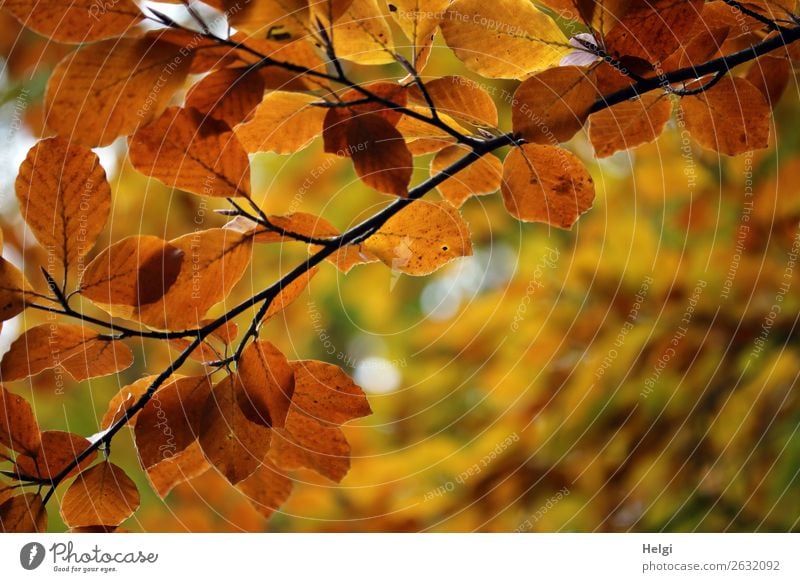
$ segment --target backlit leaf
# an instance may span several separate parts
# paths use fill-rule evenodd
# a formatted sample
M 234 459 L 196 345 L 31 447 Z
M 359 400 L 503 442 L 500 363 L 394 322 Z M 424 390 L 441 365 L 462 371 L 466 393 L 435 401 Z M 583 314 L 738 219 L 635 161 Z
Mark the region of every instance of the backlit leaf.
M 654 140 L 660 135 L 670 118 L 672 111 L 672 103 L 669 97 L 662 93 L 649 93 L 638 99 L 624 102 L 594 114 L 590 117 L 589 136 L 597 157 L 607 157 L 618 151 L 629 149 Z
M 0 531 L 7 533 L 44 533 L 47 529 L 47 515 L 41 495 L 37 493 L 29 492 L 11 498 L 0 504 Z
M 460 207 L 470 197 L 494 193 L 500 189 L 503 171 L 503 163 L 493 154 L 487 154 L 464 169 L 437 186 L 437 188 L 444 198 L 456 207 Z M 431 176 L 435 176 L 468 154 L 467 150 L 459 146 L 451 146 L 437 153 L 431 163 Z
M 295 374 L 287 359 L 274 345 L 267 341 L 258 341 L 248 345 L 243 352 L 238 365 L 238 370 L 242 389 L 238 396 L 240 406 L 250 419 L 270 427 L 283 427 L 295 389 Z
M 117 526 L 131 516 L 139 506 L 140 498 L 136 485 L 121 468 L 107 461 L 103 461 L 81 473 L 67 490 L 61 503 L 61 512 L 64 522 L 71 527 L 84 527 L 96 525 Z

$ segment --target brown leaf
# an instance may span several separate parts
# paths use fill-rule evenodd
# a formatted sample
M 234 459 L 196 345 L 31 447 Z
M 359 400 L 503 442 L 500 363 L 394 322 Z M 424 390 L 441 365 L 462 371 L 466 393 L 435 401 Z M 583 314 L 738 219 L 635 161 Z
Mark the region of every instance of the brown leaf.
M 654 64 L 661 61 L 679 47 L 687 38 L 703 8 L 704 0 L 653 0 L 634 3 L 632 7 L 618 23 L 610 29 L 604 40 L 606 48 L 611 55 L 617 57 L 636 57 Z
M 502 192 L 505 205 L 509 213 L 521 220 L 531 222 L 543 222 L 559 228 L 570 229 L 580 216 L 591 208 L 595 194 L 593 180 L 583 165 L 573 154 L 561 148 L 543 145 L 528 144 L 512 150 L 505 159 Z
M 292 410 L 311 417 L 317 421 L 327 424 L 340 425 L 352 420 L 370 415 L 372 411 L 363 390 L 338 366 L 315 360 L 303 360 L 290 362 L 294 371 L 295 385 L 294 395 L 292 399 Z
M 101 421 L 100 426 L 101 430 L 106 430 L 118 420 L 122 418 L 126 410 L 135 404 L 144 394 L 157 376 L 146 376 L 123 388 L 116 394 L 110 400 L 106 411 Z M 128 420 L 128 424 L 135 425 L 139 415 L 136 415 Z
M 761 92 L 746 79 L 727 76 L 710 89 L 698 95 L 681 98 L 681 107 L 685 124 L 694 139 L 703 147 L 727 155 L 732 156 L 768 146 L 770 129 L 771 112 L 766 100 Z
M 250 420 L 272 427 L 283 428 L 295 388 L 295 374 L 286 357 L 269 341 L 258 341 L 248 345 L 242 353 L 237 369 L 241 382 L 242 389 L 238 396 L 240 406 Z
M 198 441 L 195 441 L 185 449 L 174 456 L 166 459 L 159 463 L 150 467 L 146 470 L 147 476 L 155 492 L 163 499 L 176 486 L 208 471 L 211 467 L 205 457 Z
M 349 470 L 350 464 L 350 446 L 340 428 L 321 424 L 312 418 L 305 415 L 291 411 L 287 419 L 286 428 L 274 430 L 272 445 L 269 452 L 269 457 L 280 469 L 293 470 L 308 468 L 336 482 L 340 482 Z
M 5 446 L 19 453 L 35 454 L 41 443 L 40 430 L 35 416 L 29 403 L 22 397 L 12 393 L 0 385 L 0 444 Z
M 41 443 L 34 455 L 23 454 L 17 457 L 15 471 L 22 476 L 28 476 L 48 481 L 52 480 L 68 467 L 90 444 L 88 440 L 78 435 L 68 432 L 54 430 L 41 432 Z M 79 465 L 69 471 L 68 476 L 73 476 L 93 462 L 97 453 L 93 453 L 81 461 Z
M 226 124 L 231 128 L 243 121 L 255 110 L 264 97 L 265 85 L 263 77 L 256 71 L 244 68 L 221 69 L 208 75 L 192 87 L 186 96 L 185 107 L 194 109 Z
M 388 106 L 384 103 L 374 100 L 363 103 L 365 95 L 355 89 L 344 92 L 339 98 L 341 102 L 348 105 L 328 108 L 324 119 L 323 128 L 324 152 L 335 154 L 341 157 L 350 157 L 352 153 L 348 147 L 348 132 L 351 121 L 365 115 L 376 114 L 388 121 L 391 125 L 396 126 L 404 115 L 396 109 Z M 396 83 L 379 82 L 365 85 L 366 89 L 373 95 L 402 107 L 408 103 L 408 94 L 404 87 Z
M 447 202 L 435 203 L 419 200 L 411 203 L 392 217 L 373 235 L 362 244 L 363 248 L 372 253 L 394 270 L 417 276 L 430 274 L 452 260 L 472 254 L 472 245 L 468 226 L 458 211 Z
M 196 440 L 200 432 L 200 421 L 207 400 L 211 392 L 210 379 L 206 376 L 194 376 L 176 379 L 159 389 L 139 414 L 134 430 L 135 441 L 142 466 L 147 469 L 182 452 Z
M 123 343 L 101 338 L 98 333 L 77 325 L 63 324 L 44 324 L 29 329 L 13 342 L 8 352 L 3 356 L 0 373 L 6 381 L 20 380 L 37 374 L 45 370 L 60 367 L 78 381 L 119 372 L 132 365 L 133 357 L 131 350 Z
M 513 129 L 529 142 L 534 143 L 555 145 L 569 140 L 582 128 L 594 103 L 599 96 L 592 75 L 582 68 L 570 66 L 553 68 L 539 73 L 522 83 L 517 90 L 512 103 Z
M 105 249 L 91 261 L 82 274 L 80 291 L 83 296 L 100 305 L 122 305 L 136 307 L 152 303 L 160 299 L 176 281 L 183 265 L 185 255 L 184 251 L 157 237 L 151 236 L 130 236 Z
M 73 265 L 91 250 L 97 238 L 105 226 L 111 206 L 111 190 L 97 155 L 88 149 L 69 142 L 66 138 L 55 137 L 40 141 L 29 151 L 16 179 L 16 192 L 22 215 L 40 243 L 66 265 Z
M 589 137 L 598 158 L 607 157 L 620 150 L 626 150 L 655 140 L 662 132 L 670 118 L 672 111 L 672 103 L 669 97 L 662 93 L 648 93 L 638 99 L 624 102 L 594 114 L 590 118 Z
M 503 170 L 502 162 L 493 154 L 487 154 L 474 162 L 466 168 L 439 184 L 437 188 L 444 198 L 457 208 L 462 206 L 469 197 L 494 193 L 500 189 Z M 469 151 L 459 146 L 451 146 L 437 153 L 431 162 L 431 176 L 435 176 L 441 173 L 447 168 L 467 155 Z
M 139 125 L 146 124 L 160 115 L 177 89 L 181 86 L 189 70 L 190 58 L 182 56 L 179 46 L 150 37 L 115 39 L 85 46 L 67 57 L 55 68 L 49 80 L 45 99 L 46 123 L 56 133 L 84 146 L 91 147 L 108 145 L 120 136 L 132 133 Z
M 139 129 L 129 138 L 129 153 L 131 162 L 136 169 L 146 175 L 157 179 L 169 186 L 182 189 L 199 195 L 217 197 L 250 197 L 250 171 L 247 153 L 226 124 L 191 109 L 170 108 L 156 121 Z
M 26 299 L 27 293 L 33 290 L 21 271 L 12 264 L 0 256 L 0 322 L 13 318 L 25 309 Z
M 267 459 L 251 476 L 237 484 L 237 489 L 247 496 L 256 510 L 267 519 L 289 498 L 293 486 L 292 481 Z
M 494 127 L 498 126 L 498 112 L 493 98 L 476 82 L 465 77 L 457 76 L 447 76 L 425 82 L 425 87 L 438 112 L 462 121 L 481 126 Z M 415 85 L 409 89 L 409 101 L 417 106 L 428 107 L 427 101 L 419 88 Z
M 65 523 L 71 527 L 84 527 L 100 525 L 110 527 L 118 526 L 135 512 L 140 503 L 140 497 L 135 484 L 121 468 L 107 461 L 103 461 L 81 473 L 65 493 L 61 505 L 61 514 Z
M 57 0 L 2 0 L 0 7 L 9 12 L 25 26 L 44 36 L 56 41 L 66 43 L 82 43 L 96 41 L 120 36 L 143 19 L 142 13 L 132 0 L 115 0 L 111 3 L 98 2 L 98 0 L 71 0 L 67 3 Z
M 215 386 L 205 405 L 201 422 L 199 442 L 208 461 L 232 484 L 236 484 L 245 479 L 259 468 L 269 449 L 272 430 L 247 418 L 237 402 L 237 394 L 242 389 L 238 376 L 228 376 Z
M 236 135 L 243 146 L 249 153 L 264 152 L 272 152 L 280 154 L 294 153 L 306 147 L 322 133 L 327 110 L 323 108 L 312 106 L 319 99 L 311 95 L 279 91 L 275 91 L 268 94 L 256 109 L 251 119 L 235 128 Z
M 752 63 L 745 78 L 755 86 L 762 94 L 771 108 L 775 107 L 787 88 L 792 76 L 792 68 L 788 59 L 783 56 L 764 55 Z
M 367 114 L 354 119 L 349 123 L 347 136 L 348 146 L 357 175 L 369 186 L 380 192 L 405 197 L 408 192 L 408 188 L 413 172 L 413 157 L 407 147 L 403 136 L 390 122 L 376 114 Z
M 41 495 L 29 492 L 11 498 L 0 504 L 0 531 L 7 533 L 44 533 L 47 529 L 47 513 Z

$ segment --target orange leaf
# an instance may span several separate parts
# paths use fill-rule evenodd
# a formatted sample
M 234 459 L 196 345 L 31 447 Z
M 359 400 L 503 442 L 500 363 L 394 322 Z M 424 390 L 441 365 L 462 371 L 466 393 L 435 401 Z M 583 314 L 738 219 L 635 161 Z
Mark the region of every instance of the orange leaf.
M 169 186 L 179 188 L 199 195 L 217 197 L 250 197 L 250 171 L 247 153 L 226 124 L 192 109 L 170 108 L 156 121 L 139 129 L 129 138 L 129 153 L 131 162 L 135 168 L 146 175 L 157 179 Z
M 0 321 L 5 321 L 14 317 L 24 310 L 26 301 L 26 294 L 32 290 L 30 285 L 22 273 L 11 263 L 0 257 Z
M 417 72 L 422 72 L 428 60 L 435 35 L 440 23 L 449 4 L 449 0 L 392 0 L 388 5 L 390 12 L 411 43 L 413 50 L 413 57 L 411 62 Z
M 198 441 L 195 441 L 185 449 L 174 456 L 146 469 L 148 479 L 156 493 L 163 499 L 177 485 L 205 473 L 211 467 L 205 457 Z
M 770 109 L 762 93 L 746 79 L 734 77 L 725 77 L 710 89 L 698 95 L 688 96 L 681 99 L 681 107 L 685 124 L 694 139 L 703 147 L 727 155 L 732 156 L 768 146 L 771 120 Z
M 349 123 L 347 136 L 348 150 L 351 154 L 356 172 L 361 179 L 369 186 L 380 192 L 405 197 L 408 192 L 408 188 L 413 172 L 413 158 L 405 143 L 403 136 L 390 122 L 376 114 L 369 114 L 357 118 Z
M 237 395 L 242 388 L 238 376 L 234 375 L 225 378 L 215 386 L 205 405 L 201 423 L 199 442 L 208 461 L 232 484 L 236 484 L 245 479 L 258 469 L 270 448 L 271 429 L 248 419 L 237 402 Z
M 108 461 L 104 461 L 82 472 L 65 493 L 61 505 L 61 514 L 65 523 L 71 527 L 105 526 L 114 527 L 119 525 L 133 514 L 140 505 L 140 497 L 135 484 L 122 469 Z
M 177 279 L 183 265 L 184 251 L 157 237 L 151 236 L 130 236 L 105 249 L 86 267 L 81 277 L 80 291 L 83 296 L 98 304 L 105 305 L 122 305 L 137 307 L 157 301 L 170 289 Z
M 435 203 L 419 200 L 411 203 L 392 217 L 373 235 L 362 244 L 363 248 L 372 253 L 393 270 L 417 276 L 430 274 L 452 260 L 472 254 L 472 245 L 468 226 L 458 211 L 447 202 Z
M 200 432 L 200 422 L 204 407 L 211 392 L 210 379 L 206 376 L 194 376 L 177 379 L 159 389 L 139 414 L 134 430 L 135 441 L 142 466 L 147 469 L 182 452 L 196 440 Z
M 312 106 L 318 99 L 311 95 L 281 91 L 275 91 L 268 94 L 257 108 L 251 119 L 235 128 L 236 136 L 248 152 L 272 152 L 280 154 L 294 153 L 306 147 L 322 133 L 324 120 L 328 111 L 324 108 Z
M 269 341 L 257 341 L 247 346 L 240 357 L 238 368 L 242 390 L 238 396 L 240 406 L 250 420 L 272 427 L 283 427 L 295 389 L 295 374 L 286 357 Z
M 788 59 L 782 56 L 764 55 L 752 63 L 745 78 L 755 86 L 762 94 L 771 108 L 775 107 L 787 88 L 792 76 L 792 68 Z
M 626 150 L 652 141 L 658 138 L 669 120 L 672 112 L 672 103 L 669 97 L 662 93 L 648 93 L 638 99 L 624 102 L 594 114 L 590 118 L 589 137 L 598 158 L 607 157 L 620 150 Z
M 107 409 L 101 421 L 100 426 L 101 430 L 107 429 L 111 426 L 118 420 L 122 418 L 126 410 L 135 404 L 144 394 L 157 376 L 146 376 L 123 388 L 112 397 L 108 404 Z M 135 425 L 139 415 L 136 415 L 128 420 L 128 424 Z
M 502 190 L 505 205 L 509 213 L 523 221 L 543 222 L 559 228 L 569 229 L 583 213 L 589 210 L 593 203 L 595 194 L 593 180 L 583 165 L 573 154 L 561 148 L 543 145 L 529 144 L 513 149 L 508 155 L 504 164 L 504 176 Z
M 475 125 L 493 127 L 498 126 L 498 112 L 494 101 L 487 91 L 476 82 L 465 77 L 455 76 L 449 76 L 426 81 L 425 87 L 438 112 Z M 418 106 L 428 107 L 427 102 L 421 90 L 415 85 L 409 89 L 409 101 Z
M 221 69 L 208 75 L 192 87 L 186 96 L 185 107 L 197 110 L 227 124 L 231 128 L 243 121 L 248 117 L 264 98 L 265 84 L 263 78 L 258 71 L 242 68 Z
M 322 423 L 340 425 L 354 419 L 369 416 L 372 412 L 363 390 L 338 366 L 314 360 L 291 361 L 295 379 L 295 388 L 292 400 L 292 410 L 306 415 Z
M 54 131 L 76 143 L 89 147 L 110 145 L 118 136 L 131 134 L 139 125 L 147 123 L 159 116 L 175 92 L 183 83 L 189 68 L 190 58 L 182 56 L 178 46 L 151 37 L 115 39 L 85 46 L 67 57 L 55 68 L 49 80 L 45 99 L 46 123 Z
M 594 103 L 599 96 L 592 75 L 582 68 L 569 66 L 553 68 L 539 73 L 522 83 L 515 93 L 512 105 L 514 131 L 531 143 L 556 145 L 569 140 L 582 128 Z
M 308 416 L 291 411 L 288 417 L 285 429 L 275 429 L 273 436 L 273 440 L 268 457 L 279 467 L 286 470 L 308 468 L 336 482 L 340 482 L 350 468 L 350 447 L 341 429 L 320 423 Z
M 34 455 L 23 454 L 17 457 L 15 469 L 20 475 L 33 477 L 49 481 L 56 477 L 72 463 L 90 445 L 89 441 L 79 435 L 62 431 L 43 431 L 41 435 L 41 443 Z M 73 476 L 92 462 L 97 453 L 93 453 L 81 461 L 79 465 L 69 471 L 68 476 Z
M 66 43 L 84 43 L 121 36 L 125 32 L 143 19 L 143 15 L 132 0 L 114 0 L 113 5 L 108 5 L 96 0 L 71 0 L 67 3 L 56 0 L 3 0 L 0 7 L 9 12 L 25 26 L 55 41 Z
M 47 529 L 47 515 L 41 495 L 29 492 L 11 498 L 0 504 L 0 531 L 7 533 L 44 533 Z
M 64 265 L 72 265 L 91 250 L 97 238 L 105 226 L 111 206 L 111 190 L 97 155 L 88 149 L 71 143 L 65 138 L 55 137 L 40 141 L 30 150 L 20 169 L 16 182 L 16 193 L 23 216 L 41 244 L 52 252 Z
M 61 367 L 78 381 L 119 372 L 132 365 L 133 357 L 131 350 L 123 343 L 102 338 L 95 332 L 77 325 L 61 324 L 44 324 L 29 329 L 11 344 L 11 349 L 3 356 L 0 372 L 5 380 L 12 381 L 23 379 L 49 369 Z
M 267 519 L 289 498 L 293 487 L 292 481 L 271 462 L 267 460 L 249 477 L 236 485 L 237 489 L 247 496 L 256 510 Z
M 41 443 L 40 430 L 30 404 L 23 398 L 8 391 L 0 385 L 0 444 L 20 453 L 35 455 Z
M 502 163 L 494 154 L 487 154 L 476 161 L 463 170 L 452 176 L 437 186 L 437 188 L 444 198 L 457 208 L 463 205 L 466 200 L 472 196 L 490 194 L 500 189 L 503 169 Z M 431 176 L 435 176 L 441 173 L 448 167 L 468 154 L 468 151 L 459 146 L 451 146 L 439 152 L 433 159 L 431 163 Z

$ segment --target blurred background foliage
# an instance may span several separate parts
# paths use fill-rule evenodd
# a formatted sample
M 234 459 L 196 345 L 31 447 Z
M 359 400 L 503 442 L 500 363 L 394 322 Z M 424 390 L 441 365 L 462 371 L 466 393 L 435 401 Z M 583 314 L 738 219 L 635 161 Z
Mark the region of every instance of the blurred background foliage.
M 568 145 L 588 164 L 599 188 L 596 206 L 570 233 L 519 223 L 507 215 L 498 194 L 469 200 L 463 211 L 473 233 L 476 254 L 424 279 L 399 276 L 380 264 L 360 266 L 345 277 L 327 265 L 312 282 L 308 293 L 262 331 L 292 359 L 321 359 L 342 365 L 368 392 L 375 415 L 344 428 L 354 451 L 351 471 L 339 487 L 309 473 L 298 473 L 294 495 L 268 523 L 213 471 L 180 486 L 163 502 L 149 488 L 127 432 L 114 441 L 113 459 L 135 478 L 143 495 L 142 509 L 123 526 L 133 531 L 783 531 L 800 529 L 800 403 L 798 399 L 800 267 L 789 260 L 800 239 L 800 171 L 797 88 L 793 85 L 776 111 L 772 149 L 735 159 L 721 158 L 688 143 L 675 123 L 657 142 L 598 163 L 581 134 Z M 68 50 L 21 28 L 0 12 L 0 140 L 0 184 L 4 254 L 34 281 L 47 259 L 24 230 L 13 193 L 13 178 L 28 148 L 42 135 L 41 98 L 50 70 Z M 345 229 L 388 202 L 359 183 L 347 162 L 324 155 L 320 143 L 291 158 L 260 155 L 253 159 L 254 193 L 267 212 L 313 211 Z M 115 187 L 111 224 L 98 248 L 137 232 L 172 237 L 225 223 L 211 211 L 218 204 L 150 182 L 126 164 L 124 141 L 99 151 Z M 63 386 L 50 372 L 8 387 L 31 399 L 43 428 L 93 434 L 111 396 L 121 387 L 168 363 L 167 347 L 148 340 L 135 347 L 137 364 L 119 376 Z M 229 301 L 233 304 L 277 278 L 305 255 L 303 244 L 258 247 L 251 270 Z M 438 47 L 426 74 L 471 76 L 446 49 Z M 21 329 L 46 319 L 29 311 L 4 326 L 0 340 L 4 351 Z M 513 83 L 492 85 L 505 122 Z M 391 67 L 370 69 L 371 78 L 400 78 L 402 72 Z M 418 157 L 418 180 L 426 176 L 430 157 Z M 64 529 L 51 511 L 50 529 Z

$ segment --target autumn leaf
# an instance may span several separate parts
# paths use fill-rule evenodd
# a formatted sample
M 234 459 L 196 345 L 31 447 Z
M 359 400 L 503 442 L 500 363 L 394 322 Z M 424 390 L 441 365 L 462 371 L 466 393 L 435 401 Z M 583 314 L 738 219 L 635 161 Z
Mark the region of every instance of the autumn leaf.
M 363 390 L 338 366 L 315 360 L 303 360 L 291 362 L 295 380 L 294 395 L 292 399 L 292 410 L 308 416 L 322 423 L 340 425 L 355 419 L 370 415 L 372 412 Z
M 110 399 L 105 413 L 101 420 L 100 425 L 101 430 L 106 430 L 123 417 L 127 409 L 134 405 L 144 394 L 156 378 L 156 376 L 146 376 L 122 388 Z M 135 425 L 139 416 L 134 416 L 128 420 L 128 424 Z
M 20 453 L 35 455 L 41 443 L 40 430 L 35 416 L 29 403 L 22 397 L 12 393 L 0 385 L 0 444 Z
M 264 80 L 258 71 L 245 68 L 231 68 L 213 72 L 194 85 L 187 94 L 185 101 L 185 108 L 193 109 L 225 123 L 231 128 L 245 120 L 262 101 L 266 87 Z
M 770 109 L 763 94 L 746 79 L 735 77 L 725 77 L 710 89 L 697 95 L 688 96 L 681 99 L 682 116 L 688 130 L 696 141 L 703 147 L 731 156 L 753 150 L 767 147 L 769 141 L 770 125 Z
M 155 491 L 163 500 L 173 488 L 182 483 L 199 476 L 208 471 L 211 467 L 204 454 L 198 441 L 194 441 L 187 448 L 173 456 L 165 459 L 159 463 L 146 469 L 147 477 Z
M 498 111 L 493 99 L 486 90 L 473 80 L 459 76 L 448 76 L 424 82 L 424 86 L 437 111 L 458 120 L 480 126 L 493 127 L 498 126 Z M 419 87 L 413 85 L 409 90 L 408 98 L 410 103 L 423 107 L 427 106 L 427 100 Z
M 157 237 L 151 236 L 132 236 L 124 239 L 105 249 L 91 261 L 82 274 L 80 289 L 82 295 L 100 305 L 120 305 L 138 307 L 159 301 L 177 280 L 183 265 L 185 254 L 183 250 Z
M 192 109 L 170 108 L 156 121 L 139 129 L 129 140 L 129 154 L 133 166 L 144 174 L 157 179 L 169 186 L 180 188 L 199 195 L 217 197 L 250 197 L 250 171 L 247 153 L 226 124 Z
M 37 493 L 29 492 L 11 498 L 0 504 L 0 531 L 7 533 L 44 533 L 47 529 L 47 515 L 41 495 Z
M 283 473 L 270 461 L 266 460 L 255 472 L 236 486 L 251 502 L 255 509 L 265 518 L 269 519 L 278 508 L 289 498 L 293 487 L 292 480 Z
M 463 170 L 445 180 L 436 187 L 444 198 L 457 208 L 462 206 L 469 197 L 494 193 L 500 189 L 503 171 L 503 164 L 494 154 L 487 154 Z M 468 154 L 466 150 L 459 146 L 451 146 L 437 153 L 431 161 L 431 176 L 435 176 L 441 173 Z
M 547 68 L 557 63 L 568 51 L 566 39 L 557 24 L 527 0 L 496 0 L 490 3 L 480 0 L 454 0 L 448 9 L 441 26 L 445 40 L 469 69 L 486 77 L 522 79 L 537 71 Z
M 8 320 L 14 317 L 20 313 L 25 309 L 27 299 L 32 288 L 22 273 L 12 264 L 0 256 L 0 322 Z
M 502 192 L 505 205 L 510 214 L 521 220 L 531 222 L 543 222 L 562 229 L 570 229 L 580 216 L 591 208 L 595 194 L 593 180 L 583 165 L 573 154 L 561 148 L 543 145 L 528 144 L 512 150 L 505 159 Z
M 523 82 L 516 91 L 512 104 L 513 126 L 514 130 L 530 143 L 555 145 L 569 140 L 582 128 L 589 115 L 591 109 L 599 95 L 592 75 L 580 67 L 569 66 L 552 68 L 537 74 Z
M 200 433 L 200 423 L 203 410 L 212 388 L 210 380 L 207 376 L 191 376 L 177 379 L 161 387 L 153 396 L 139 414 L 134 429 L 135 440 L 141 464 L 146 470 L 181 453 L 195 441 Z
M 319 100 L 311 95 L 281 91 L 275 91 L 269 93 L 257 107 L 251 119 L 235 127 L 235 133 L 240 142 L 248 152 L 272 152 L 280 154 L 294 153 L 306 147 L 317 137 L 322 134 L 324 121 L 327 111 L 323 108 L 311 105 Z
M 200 445 L 209 463 L 219 471 L 231 484 L 236 484 L 250 476 L 259 468 L 269 449 L 272 430 L 247 418 L 238 403 L 238 394 L 242 389 L 240 379 L 235 375 L 226 377 L 216 385 L 205 403 L 200 426 Z
M 404 197 L 408 194 L 408 188 L 413 172 L 413 158 L 405 143 L 403 135 L 389 122 L 375 113 L 361 116 L 349 123 L 347 138 L 349 151 L 357 174 L 365 184 L 383 193 Z
M 84 527 L 100 525 L 110 527 L 118 526 L 135 512 L 140 503 L 140 497 L 135 484 L 121 468 L 107 461 L 103 461 L 82 472 L 67 490 L 61 503 L 61 514 L 65 523 L 71 527 Z
M 339 58 L 363 65 L 380 65 L 394 62 L 392 32 L 383 10 L 377 0 L 352 0 L 344 13 L 333 24 L 330 34 L 335 52 Z
M 468 226 L 457 210 L 448 203 L 432 203 L 420 200 L 411 203 L 391 218 L 373 235 L 363 242 L 364 248 L 394 270 L 411 275 L 419 276 L 430 274 L 452 260 L 472 254 L 472 245 Z
M 43 324 L 29 329 L 13 342 L 9 350 L 3 357 L 0 372 L 5 381 L 20 380 L 52 368 L 61 367 L 77 381 L 81 381 L 118 372 L 130 366 L 133 361 L 132 351 L 123 343 L 106 338 L 95 332 L 81 326 L 69 324 Z
M 321 423 L 308 416 L 291 411 L 289 415 L 284 429 L 276 429 L 273 434 L 269 457 L 278 467 L 285 470 L 310 469 L 335 482 L 340 482 L 350 469 L 350 446 L 341 429 Z
M 589 137 L 597 157 L 601 158 L 609 156 L 618 151 L 632 148 L 653 141 L 661 134 L 670 118 L 672 111 L 672 102 L 665 93 L 648 93 L 637 99 L 621 103 L 590 116 Z
M 68 138 L 73 142 L 89 147 L 108 145 L 120 136 L 130 134 L 139 126 L 147 123 L 159 116 L 186 77 L 191 59 L 181 55 L 180 47 L 160 40 L 144 37 L 111 40 L 85 46 L 67 57 L 57 66 L 49 80 L 45 100 L 46 124 L 58 134 Z
M 72 464 L 76 462 L 79 456 L 90 444 L 86 438 L 72 433 L 63 431 L 52 430 L 41 432 L 41 444 L 32 455 L 27 453 L 16 457 L 15 472 L 22 477 L 31 477 L 45 481 L 50 481 L 57 477 Z M 96 456 L 95 452 L 85 458 L 67 473 L 67 477 L 75 475 L 81 470 L 91 464 Z
M 52 252 L 65 265 L 73 265 L 89 252 L 106 224 L 111 204 L 111 193 L 105 172 L 96 153 L 60 137 L 55 137 L 40 141 L 30 150 L 20 169 L 16 182 L 16 193 L 23 216 L 40 243 Z
M 445 12 L 449 4 L 449 0 L 392 0 L 388 5 L 389 10 L 395 20 L 411 43 L 413 50 L 411 64 L 418 73 L 424 69 L 429 59 L 435 35 L 444 17 Z
M 257 341 L 247 346 L 239 359 L 238 372 L 241 382 L 241 390 L 238 395 L 239 405 L 250 420 L 272 427 L 283 428 L 295 388 L 295 373 L 285 356 L 269 341 Z
M 113 5 L 106 5 L 95 0 L 71 0 L 67 3 L 50 0 L 3 0 L 0 4 L 0 8 L 6 10 L 26 26 L 40 34 L 58 42 L 71 43 L 82 43 L 96 41 L 120 36 L 143 19 L 142 13 L 132 0 L 114 0 Z

